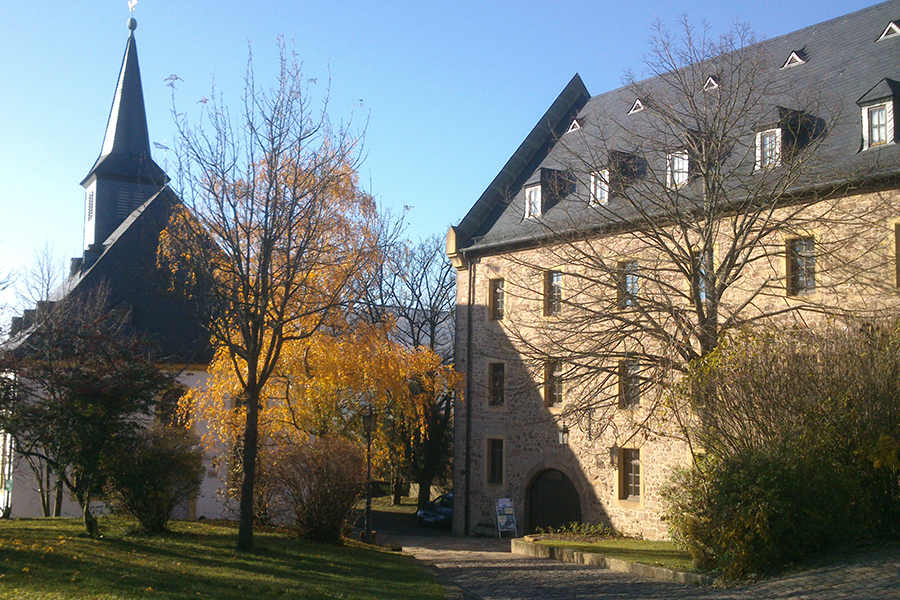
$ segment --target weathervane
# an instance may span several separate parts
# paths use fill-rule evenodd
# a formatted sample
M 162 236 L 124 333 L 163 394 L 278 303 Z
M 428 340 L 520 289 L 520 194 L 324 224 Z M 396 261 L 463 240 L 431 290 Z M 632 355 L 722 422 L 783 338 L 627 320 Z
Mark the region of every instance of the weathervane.
M 130 14 L 132 15 L 128 20 L 127 25 L 128 29 L 132 32 L 133 37 L 133 32 L 137 26 L 137 22 L 133 17 L 133 13 L 137 4 L 137 0 L 128 0 L 127 4 L 129 9 Z

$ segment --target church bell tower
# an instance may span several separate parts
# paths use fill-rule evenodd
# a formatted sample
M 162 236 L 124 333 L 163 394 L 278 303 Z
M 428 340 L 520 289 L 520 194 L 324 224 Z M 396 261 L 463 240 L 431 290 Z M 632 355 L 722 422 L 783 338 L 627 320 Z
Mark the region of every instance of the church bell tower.
M 161 168 L 152 160 L 134 30 L 137 26 L 136 19 L 130 18 L 127 24 L 130 31 L 101 152 L 99 157 L 81 184 L 85 189 L 84 250 L 84 268 L 89 268 L 102 251 L 104 242 L 128 217 L 137 208 L 153 196 L 168 183 L 169 179 Z

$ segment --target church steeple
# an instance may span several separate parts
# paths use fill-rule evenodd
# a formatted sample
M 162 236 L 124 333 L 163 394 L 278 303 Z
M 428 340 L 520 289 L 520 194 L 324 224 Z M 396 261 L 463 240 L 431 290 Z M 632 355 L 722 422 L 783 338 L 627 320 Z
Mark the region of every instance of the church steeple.
M 101 152 L 99 157 L 81 184 L 86 190 L 84 249 L 89 250 L 93 244 L 101 244 L 127 218 L 130 213 L 162 188 L 168 181 L 166 174 L 152 159 L 135 37 L 136 22 L 133 18 L 128 20 L 129 35 Z

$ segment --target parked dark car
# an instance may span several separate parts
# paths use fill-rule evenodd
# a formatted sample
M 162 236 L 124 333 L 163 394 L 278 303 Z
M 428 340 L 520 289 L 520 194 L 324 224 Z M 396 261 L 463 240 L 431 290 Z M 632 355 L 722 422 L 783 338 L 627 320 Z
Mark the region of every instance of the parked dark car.
M 427 504 L 424 508 L 417 511 L 417 517 L 418 521 L 421 526 L 431 526 L 445 528 L 449 529 L 452 525 L 453 515 L 453 493 L 447 493 L 440 496 Z

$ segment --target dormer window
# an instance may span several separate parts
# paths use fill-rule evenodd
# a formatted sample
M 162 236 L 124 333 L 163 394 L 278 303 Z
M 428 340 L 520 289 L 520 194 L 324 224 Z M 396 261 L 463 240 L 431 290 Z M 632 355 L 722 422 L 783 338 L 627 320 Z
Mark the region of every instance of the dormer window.
M 890 100 L 884 102 L 863 107 L 862 113 L 863 125 L 863 138 L 864 149 L 876 147 L 894 142 L 894 102 Z
M 541 217 L 542 204 L 541 203 L 541 185 L 539 184 L 525 188 L 525 219 Z
M 857 102 L 861 109 L 863 150 L 878 147 L 896 142 L 896 133 L 894 125 L 894 117 L 896 98 L 900 97 L 900 82 L 885 78 L 872 88 L 861 98 Z
M 715 90 L 719 88 L 719 82 L 717 77 L 713 76 L 709 76 L 706 81 L 703 87 L 703 91 L 710 91 Z
M 570 172 L 546 167 L 541 167 L 532 179 L 524 186 L 524 219 L 538 218 L 545 214 L 570 194 L 574 192 L 576 188 L 575 178 Z
M 570 125 L 566 131 L 566 133 L 569 133 L 580 130 L 582 128 L 581 124 L 578 119 L 573 119 L 572 123 Z
M 880 41 L 889 38 L 900 37 L 900 21 L 891 21 L 887 26 L 880 36 L 876 41 Z
M 807 62 L 805 52 L 801 50 L 802 51 L 792 51 L 788 58 L 782 66 L 781 69 L 784 69 L 804 64 Z
M 780 165 L 781 158 L 782 138 L 782 129 L 779 127 L 756 133 L 756 169 L 771 168 Z
M 867 115 L 868 147 L 875 146 L 887 143 L 887 104 L 883 104 L 867 108 Z
M 666 185 L 670 188 L 678 188 L 688 183 L 689 177 L 689 156 L 687 150 L 681 150 L 667 155 L 667 162 Z
M 640 98 L 636 99 L 631 108 L 628 112 L 629 115 L 632 114 L 643 111 L 645 107 Z
M 590 190 L 590 203 L 604 205 L 608 203 L 609 197 L 609 169 L 605 169 L 591 173 Z

